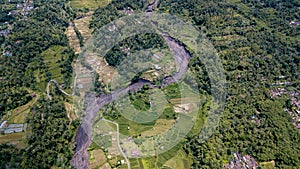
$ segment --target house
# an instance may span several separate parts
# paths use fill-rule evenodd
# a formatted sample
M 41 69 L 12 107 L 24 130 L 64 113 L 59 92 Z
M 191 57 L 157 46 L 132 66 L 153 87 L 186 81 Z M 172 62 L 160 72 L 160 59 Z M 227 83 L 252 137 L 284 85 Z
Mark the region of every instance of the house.
M 162 68 L 160 66 L 156 65 L 155 64 L 155 68 L 156 70 L 160 70 Z
M 123 11 L 126 15 L 131 15 L 135 12 L 134 11 L 132 8 L 128 7 L 126 8 L 124 8 Z
M 110 32 L 111 32 L 117 29 L 118 28 L 114 25 L 110 26 L 108 27 L 110 28 L 108 28 Z
M 3 56 L 9 57 L 13 55 L 9 52 L 4 52 Z
M 300 25 L 300 21 L 293 21 L 291 22 L 290 23 L 291 26 L 296 26 Z
M 32 10 L 33 9 L 35 8 L 32 6 L 27 6 L 26 9 L 28 11 Z
M 22 132 L 23 130 L 23 128 L 7 128 L 4 130 L 4 134 L 8 134 Z
M 13 10 L 14 11 L 11 11 L 7 14 L 10 15 L 18 15 L 19 13 L 18 12 Z
M 23 126 L 23 124 L 9 124 L 7 128 L 22 128 Z
M 27 126 L 26 122 L 25 124 L 9 124 L 4 130 L 4 134 L 8 134 L 22 132 L 26 130 Z

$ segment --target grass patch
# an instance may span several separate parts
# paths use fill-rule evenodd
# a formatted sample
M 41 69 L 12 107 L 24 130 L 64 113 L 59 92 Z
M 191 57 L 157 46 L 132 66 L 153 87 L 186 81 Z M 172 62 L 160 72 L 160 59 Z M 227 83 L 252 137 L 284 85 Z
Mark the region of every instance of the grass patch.
M 141 167 L 140 168 L 140 164 L 138 160 L 139 159 L 133 158 L 135 159 L 130 159 L 130 164 L 132 169 L 140 169 Z
M 258 164 L 260 165 L 262 169 L 275 169 L 276 168 L 275 165 L 275 161 L 272 161 L 268 162 L 262 162 Z
M 196 121 L 193 127 L 189 133 L 189 135 L 193 136 L 199 134 L 199 133 L 204 125 L 206 120 L 206 117 L 209 112 L 211 102 L 209 101 L 207 101 L 200 109 L 197 115 Z
M 97 140 L 97 144 L 101 147 L 103 146 L 105 148 L 112 147 L 112 143 L 111 139 L 112 141 L 112 136 L 110 135 L 96 135 L 94 139 L 95 140 Z
M 155 124 L 155 122 L 153 122 L 146 124 L 142 124 L 136 123 L 127 119 L 122 116 L 115 121 L 119 124 L 119 132 L 124 135 L 132 136 L 136 136 L 140 134 L 145 131 L 152 129 L 152 128 Z M 129 127 L 130 129 L 127 128 Z
M 139 158 L 137 159 L 140 167 L 140 169 L 144 169 L 143 163 L 141 158 Z
M 89 149 L 94 150 L 100 149 L 101 147 L 99 145 L 94 142 L 93 141 L 89 147 Z
M 78 9 L 82 9 L 87 8 L 91 10 L 97 9 L 98 7 L 102 7 L 107 5 L 112 1 L 110 0 L 71 0 L 70 2 L 71 6 Z
M 38 97 L 35 98 L 31 101 L 25 105 L 19 107 L 13 110 L 8 120 L 9 125 L 10 124 L 13 123 L 25 123 L 26 117 L 30 111 L 30 107 L 34 104 L 35 104 L 38 99 Z
M 13 133 L 4 135 L 0 135 L 0 144 L 9 143 L 19 148 L 25 148 L 26 146 L 25 142 L 26 138 L 25 132 L 22 132 L 18 133 Z
M 184 151 L 185 150 L 180 149 L 173 158 L 169 159 L 163 166 L 169 168 L 174 169 L 191 168 L 191 166 L 193 162 L 191 158 L 191 157 L 188 156 Z

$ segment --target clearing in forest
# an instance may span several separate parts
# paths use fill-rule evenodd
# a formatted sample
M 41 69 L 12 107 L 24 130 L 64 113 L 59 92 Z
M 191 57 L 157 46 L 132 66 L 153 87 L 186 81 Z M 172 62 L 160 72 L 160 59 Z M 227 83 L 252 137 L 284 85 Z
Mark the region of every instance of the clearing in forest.
M 110 0 L 71 0 L 70 5 L 71 3 L 71 6 L 75 8 L 80 9 L 88 8 L 90 10 L 94 10 L 98 8 L 98 7 L 102 7 L 107 5 L 112 1 Z

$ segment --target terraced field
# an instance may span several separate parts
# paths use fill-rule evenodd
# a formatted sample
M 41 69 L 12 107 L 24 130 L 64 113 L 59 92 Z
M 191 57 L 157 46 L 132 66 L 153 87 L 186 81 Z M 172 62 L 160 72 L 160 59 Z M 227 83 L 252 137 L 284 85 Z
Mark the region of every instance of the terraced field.
M 74 22 L 76 27 L 79 31 L 80 32 L 82 37 L 83 37 L 83 43 L 85 43 L 92 35 L 92 31 L 93 30 L 89 29 L 89 25 L 92 18 L 92 16 L 87 16 L 77 19 L 75 19 Z
M 76 33 L 74 29 L 74 26 L 72 22 L 70 22 L 69 25 L 68 30 L 67 28 L 66 34 L 68 38 L 69 42 L 69 44 L 74 50 L 75 54 L 79 54 L 81 50 L 80 47 L 80 43 Z

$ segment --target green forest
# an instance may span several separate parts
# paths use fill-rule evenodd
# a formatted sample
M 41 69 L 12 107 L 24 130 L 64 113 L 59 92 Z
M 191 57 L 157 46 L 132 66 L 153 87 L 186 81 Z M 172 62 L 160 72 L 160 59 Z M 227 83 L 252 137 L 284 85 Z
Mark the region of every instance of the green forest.
M 0 6 L 1 10 L 0 15 L 1 29 L 5 29 L 9 27 L 11 29 L 8 35 L 0 35 L 0 47 L 1 51 L 0 62 L 0 118 L 16 108 L 25 104 L 37 97 L 37 102 L 31 107 L 25 121 L 28 125 L 29 130 L 26 135 L 26 148 L 20 148 L 7 144 L 2 144 L 0 151 L 0 168 L 50 168 L 54 166 L 66 168 L 70 167 L 70 160 L 73 156 L 74 142 L 73 138 L 78 126 L 76 121 L 69 121 L 64 104 L 67 98 L 63 97 L 57 90 L 50 90 L 57 95 L 53 100 L 49 100 L 43 93 L 46 89 L 46 85 L 49 80 L 53 78 L 57 78 L 57 74 L 59 74 L 61 84 L 65 84 L 67 90 L 70 87 L 72 74 L 73 74 L 71 64 L 75 58 L 74 50 L 68 45 L 68 40 L 64 32 L 69 22 L 74 16 L 71 8 L 67 5 L 67 1 L 58 1 L 54 0 L 44 1 L 32 1 L 32 5 L 35 9 L 25 14 L 7 15 L 10 10 L 21 11 L 18 5 L 24 2 L 19 0 L 8 1 L 0 0 Z M 56 62 L 47 62 L 56 60 Z M 53 71 L 55 68 L 58 72 Z
M 161 155 L 147 159 L 150 163 L 162 158 L 164 162 L 173 157 L 178 150 L 185 152 L 192 161 L 191 168 L 196 169 L 200 168 L 215 169 L 222 168 L 233 159 L 232 154 L 236 152 L 250 155 L 260 162 L 275 161 L 276 168 L 289 169 L 300 169 L 300 136 L 299 131 L 293 124 L 293 119 L 284 109 L 295 109 L 291 102 L 290 95 L 285 94 L 280 97 L 272 97 L 269 91 L 283 88 L 289 92 L 300 92 L 300 25 L 290 23 L 300 21 L 300 2 L 295 0 L 161 0 L 157 2 L 156 12 L 169 13 L 191 23 L 207 36 L 215 47 L 224 67 L 228 88 L 225 109 L 218 127 L 213 135 L 205 142 L 201 142 L 198 137 L 198 133 L 192 130 L 186 138 L 178 145 L 171 150 Z M 24 1 L 14 0 L 0 0 L 0 120 L 10 112 L 37 99 L 34 105 L 30 107 L 26 120 L 30 131 L 26 136 L 26 146 L 22 148 L 9 144 L 0 144 L 0 168 L 49 168 L 53 167 L 70 168 L 70 161 L 74 154 L 75 143 L 74 138 L 80 121 L 69 119 L 64 104 L 73 102 L 55 88 L 51 88 L 52 100 L 48 99 L 45 93 L 47 83 L 52 79 L 56 79 L 65 90 L 71 92 L 72 78 L 72 64 L 77 56 L 69 43 L 65 32 L 70 23 L 75 19 L 78 12 L 82 12 L 71 7 L 68 0 L 36 0 L 31 2 L 34 9 L 24 13 L 17 5 Z M 136 13 L 143 12 L 149 3 L 143 0 L 114 0 L 106 6 L 97 8 L 94 12 L 89 27 L 95 30 L 125 15 L 122 10 L 129 7 Z M 120 48 L 122 46 L 129 47 L 131 52 L 153 48 L 161 49 L 166 47 L 162 37 L 156 34 L 141 34 L 127 39 L 114 46 L 104 58 L 110 66 L 117 66 L 126 55 Z M 205 66 L 199 59 L 192 59 L 189 65 L 193 73 L 197 74 L 197 83 L 201 93 L 210 96 L 210 85 Z M 135 94 L 130 95 L 132 104 L 138 109 L 145 110 L 149 109 L 149 101 L 147 89 Z M 111 119 L 117 119 L 121 117 L 115 110 L 115 114 L 103 114 Z M 172 119 L 175 115 L 166 111 L 164 119 Z M 80 46 L 84 45 L 80 32 L 76 29 L 76 33 L 80 41 Z M 17 15 L 8 14 L 12 11 L 21 11 Z M 208 111 L 204 107 L 201 111 L 204 115 Z M 10 33 L 2 32 L 7 29 Z M 300 99 L 299 95 L 295 98 Z

